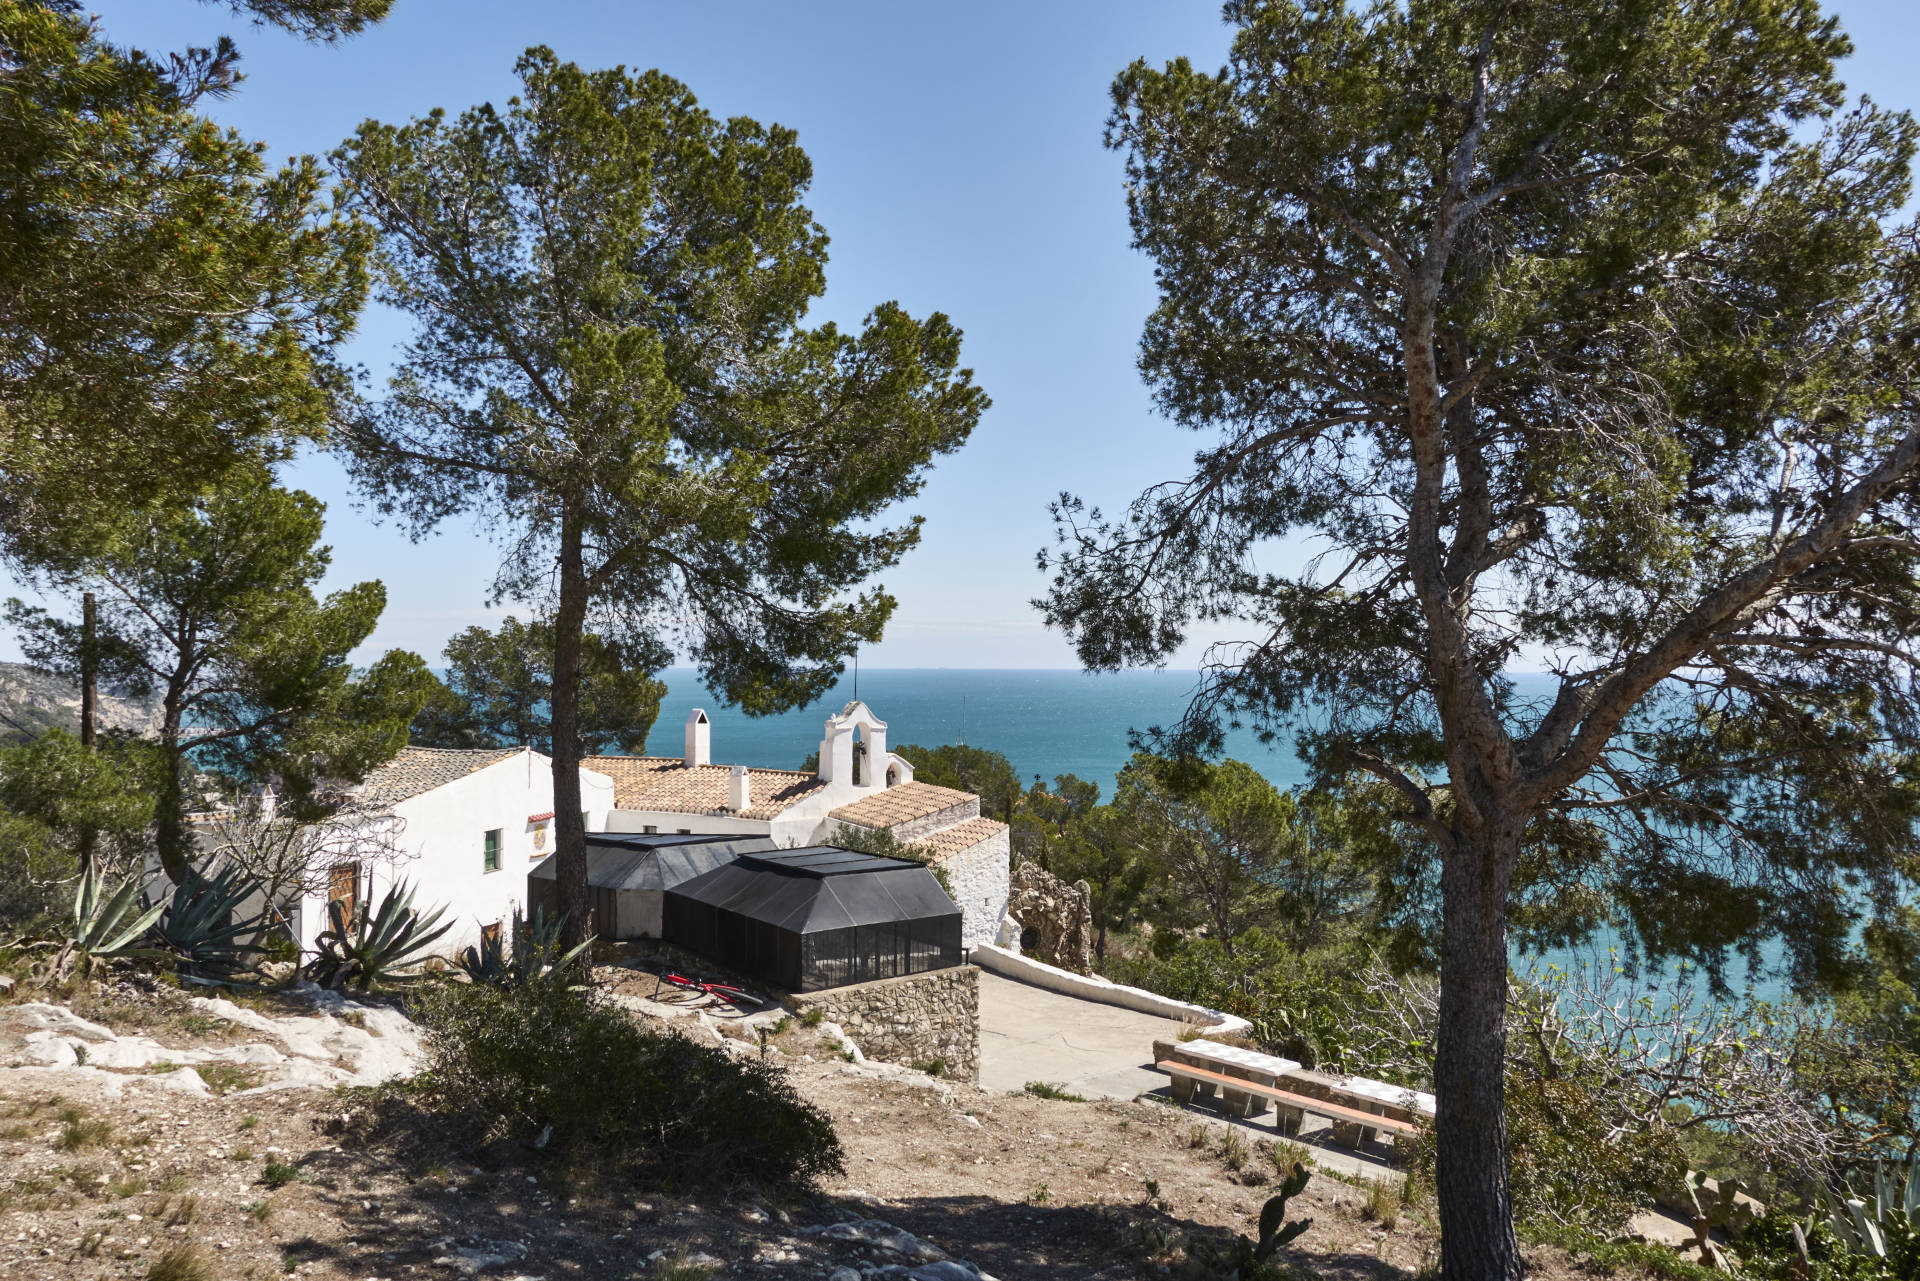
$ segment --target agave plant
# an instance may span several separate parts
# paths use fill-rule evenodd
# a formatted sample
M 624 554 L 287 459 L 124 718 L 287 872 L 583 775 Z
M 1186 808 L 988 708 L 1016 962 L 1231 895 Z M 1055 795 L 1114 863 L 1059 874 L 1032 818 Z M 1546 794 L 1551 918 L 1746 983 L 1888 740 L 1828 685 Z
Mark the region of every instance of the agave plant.
M 460 967 L 473 981 L 498 986 L 518 986 L 541 980 L 564 982 L 570 966 L 591 946 L 592 938 L 563 953 L 560 940 L 566 917 L 548 924 L 542 908 L 537 908 L 530 922 L 514 911 L 510 945 L 496 935 L 484 935 L 478 947 L 468 946 L 459 957 Z
M 143 940 L 165 909 L 165 901 L 147 908 L 143 901 L 141 876 L 130 876 L 110 893 L 104 894 L 99 866 L 93 864 L 82 877 L 76 891 L 72 932 L 56 956 L 53 967 L 54 977 L 64 979 L 76 966 L 84 972 L 96 961 L 158 956 Z
M 1807 1232 L 1822 1220 L 1833 1236 L 1849 1253 L 1886 1261 L 1894 1254 L 1906 1258 L 1920 1258 L 1920 1234 L 1915 1225 L 1920 1216 L 1920 1152 L 1915 1153 L 1903 1176 L 1896 1167 L 1876 1166 L 1873 1191 L 1869 1197 L 1850 1196 L 1838 1203 L 1823 1189 L 1816 1189 L 1818 1209 L 1808 1221 Z
M 242 940 L 257 934 L 265 919 L 264 896 L 258 881 L 231 865 L 209 878 L 195 868 L 176 887 L 153 931 L 156 942 L 175 956 L 184 972 L 230 973 L 243 968 L 261 948 Z M 239 914 L 248 899 L 258 896 L 263 900 L 263 909 L 247 917 Z
M 424 916 L 413 907 L 414 891 L 403 882 L 391 886 L 375 910 L 353 921 L 340 900 L 329 903 L 330 927 L 318 936 L 319 954 L 309 966 L 309 977 L 328 989 L 351 985 L 362 992 L 409 977 L 405 972 L 417 965 L 426 949 L 451 929 L 452 922 L 437 924 L 446 911 L 443 906 Z

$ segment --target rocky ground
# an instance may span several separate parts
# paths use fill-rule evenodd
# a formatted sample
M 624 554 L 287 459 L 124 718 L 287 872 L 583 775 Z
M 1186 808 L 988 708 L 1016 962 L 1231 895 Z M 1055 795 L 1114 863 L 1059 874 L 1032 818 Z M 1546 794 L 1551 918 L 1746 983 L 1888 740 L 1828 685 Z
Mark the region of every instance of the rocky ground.
M 1076 1102 L 989 1093 L 889 1065 L 852 1061 L 836 1030 L 766 1016 L 769 1054 L 782 1056 L 803 1095 L 832 1114 L 847 1152 L 847 1172 L 814 1195 L 771 1196 L 754 1189 L 632 1193 L 556 1167 L 527 1148 L 462 1151 L 434 1134 L 382 1135 L 339 1086 L 411 1071 L 417 1049 L 412 1025 L 391 1008 L 308 993 L 205 999 L 156 985 L 121 984 L 52 1002 L 21 994 L 0 1007 L 0 1281 L 66 1277 L 237 1281 L 241 1278 L 588 1278 L 811 1277 L 829 1281 L 1148 1277 L 1177 1262 L 1183 1236 L 1248 1230 L 1283 1152 L 1220 1142 L 1219 1131 L 1166 1104 Z M 1308 1274 L 1346 1278 L 1409 1276 L 1431 1263 L 1432 1232 L 1419 1211 L 1387 1212 L 1362 1188 L 1320 1174 L 1295 1204 L 1315 1222 L 1291 1257 Z M 721 1038 L 739 1053 L 760 1053 L 756 1025 L 655 1000 L 629 976 L 618 976 L 636 1017 L 669 1019 L 690 1035 Z M 1564 1258 L 1547 1251 L 1536 1258 L 1535 1275 L 1574 1275 Z M 197 1256 L 203 1272 L 165 1271 Z

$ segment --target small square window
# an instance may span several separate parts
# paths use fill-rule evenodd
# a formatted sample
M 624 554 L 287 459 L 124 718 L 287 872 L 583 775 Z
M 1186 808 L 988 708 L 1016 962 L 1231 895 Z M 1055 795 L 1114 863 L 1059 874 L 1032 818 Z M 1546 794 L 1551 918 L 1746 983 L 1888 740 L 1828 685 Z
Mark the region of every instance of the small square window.
M 486 832 L 484 839 L 483 872 L 498 872 L 500 865 L 501 829 L 494 829 Z
M 658 830 L 657 825 L 644 825 L 643 830 L 643 834 L 657 834 Z

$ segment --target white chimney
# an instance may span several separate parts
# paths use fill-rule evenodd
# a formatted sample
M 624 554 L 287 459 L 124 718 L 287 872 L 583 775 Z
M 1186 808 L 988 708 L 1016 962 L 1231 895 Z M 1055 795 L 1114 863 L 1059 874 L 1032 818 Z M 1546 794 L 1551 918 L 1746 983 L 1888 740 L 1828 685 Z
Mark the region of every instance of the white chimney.
M 751 790 L 750 775 L 747 767 L 743 765 L 735 765 L 731 768 L 728 797 L 728 808 L 737 814 L 743 812 L 751 807 Z
M 685 726 L 685 747 L 684 762 L 687 767 L 704 766 L 711 763 L 711 727 L 705 709 L 695 708 L 688 716 Z

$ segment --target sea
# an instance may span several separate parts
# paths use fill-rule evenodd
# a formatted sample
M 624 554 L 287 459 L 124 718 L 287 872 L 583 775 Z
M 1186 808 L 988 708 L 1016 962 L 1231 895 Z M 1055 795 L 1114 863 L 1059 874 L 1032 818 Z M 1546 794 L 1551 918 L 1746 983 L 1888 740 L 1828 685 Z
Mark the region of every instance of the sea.
M 646 748 L 649 755 L 676 756 L 683 752 L 684 723 L 694 707 L 705 709 L 711 723 L 712 760 L 796 769 L 819 746 L 824 719 L 856 697 L 886 723 L 889 746 L 965 743 L 1005 754 L 1025 783 L 1069 774 L 1099 784 L 1103 800 L 1112 797 L 1115 776 L 1131 758 L 1130 734 L 1175 723 L 1200 682 L 1193 671 L 1163 670 L 1092 673 L 1069 670 L 941 669 L 882 669 L 846 674 L 826 695 L 808 707 L 769 717 L 748 717 L 705 690 L 693 668 L 673 668 L 663 674 L 669 688 Z M 1250 764 L 1283 791 L 1305 784 L 1309 773 L 1285 735 L 1266 745 L 1249 728 L 1229 733 L 1224 754 Z M 1624 961 L 1621 939 L 1605 933 L 1576 947 L 1513 957 L 1519 968 L 1549 964 L 1611 972 Z M 1768 946 L 1761 966 L 1751 972 L 1736 959 L 1730 974 L 1733 991 L 1769 1001 L 1781 999 L 1783 988 L 1769 962 L 1780 950 Z M 1520 697 L 1550 697 L 1552 676 L 1542 673 L 1513 673 Z M 1657 997 L 1677 990 L 1683 982 L 1677 969 L 1637 976 Z

